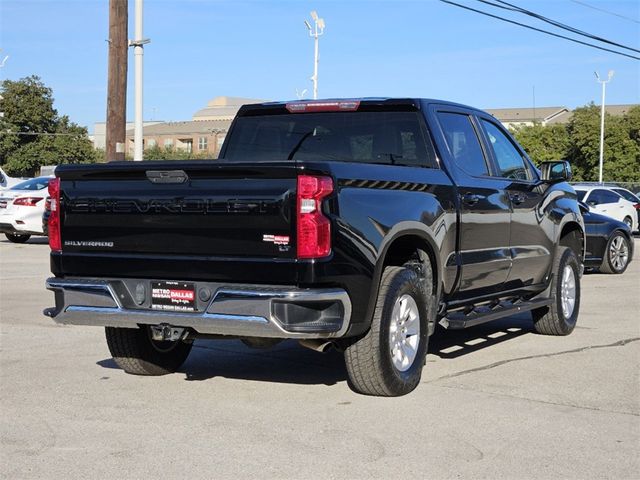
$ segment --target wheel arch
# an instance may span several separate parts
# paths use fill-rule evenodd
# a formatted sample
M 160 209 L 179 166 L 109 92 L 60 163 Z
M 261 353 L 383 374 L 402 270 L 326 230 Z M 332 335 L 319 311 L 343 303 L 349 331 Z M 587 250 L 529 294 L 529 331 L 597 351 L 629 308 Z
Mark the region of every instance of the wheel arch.
M 577 255 L 580 263 L 583 264 L 585 256 L 585 244 L 586 238 L 583 226 L 578 221 L 569 220 L 562 225 L 558 239 L 557 246 L 565 246 L 571 248 Z
M 414 224 L 414 222 L 401 222 L 413 225 L 399 225 L 391 229 L 381 244 L 372 280 L 372 287 L 367 309 L 367 323 L 371 322 L 377 299 L 382 272 L 386 266 L 400 266 L 413 259 L 423 251 L 427 258 L 418 258 L 422 261 L 429 260 L 432 269 L 433 279 L 433 294 L 438 302 L 442 289 L 443 270 L 438 248 L 435 239 L 429 230 L 422 224 Z

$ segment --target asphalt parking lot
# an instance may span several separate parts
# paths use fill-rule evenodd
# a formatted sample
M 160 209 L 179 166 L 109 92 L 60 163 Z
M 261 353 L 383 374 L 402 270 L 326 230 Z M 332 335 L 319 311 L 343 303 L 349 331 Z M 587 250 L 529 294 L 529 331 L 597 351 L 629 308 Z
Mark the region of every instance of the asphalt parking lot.
M 269 351 L 250 350 L 238 341 L 199 341 L 179 374 L 145 379 L 125 374 L 111 360 L 101 328 L 57 326 L 40 313 L 54 302 L 52 294 L 43 288 L 48 272 L 48 246 L 43 238 L 19 246 L 0 239 L 0 477 L 7 478 L 386 478 L 639 478 L 640 441 L 640 260 L 636 259 L 623 276 L 592 274 L 584 276 L 579 325 L 570 337 L 547 337 L 533 334 L 529 316 L 523 315 L 454 334 L 445 331 L 432 340 L 421 386 L 407 397 L 387 399 L 360 396 L 349 391 L 341 355 L 335 352 L 322 355 L 287 342 Z

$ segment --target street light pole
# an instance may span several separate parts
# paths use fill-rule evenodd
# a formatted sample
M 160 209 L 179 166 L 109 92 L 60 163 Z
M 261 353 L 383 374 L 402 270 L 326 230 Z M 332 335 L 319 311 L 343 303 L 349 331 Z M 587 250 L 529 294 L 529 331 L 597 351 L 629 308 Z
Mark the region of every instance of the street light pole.
M 314 39 L 314 72 L 311 78 L 313 85 L 313 98 L 317 100 L 318 86 L 318 74 L 319 52 L 319 37 L 323 34 L 325 26 L 324 18 L 319 18 L 316 11 L 312 11 L 311 16 L 314 22 L 314 29 L 306 19 L 304 22 L 309 31 L 310 36 Z
M 150 39 L 143 39 L 143 0 L 135 0 L 135 39 L 129 42 L 129 45 L 134 47 L 135 69 L 135 108 L 134 131 L 134 161 L 143 161 L 143 58 L 144 50 L 143 45 L 149 43 Z
M 614 70 L 609 70 L 607 80 L 602 80 L 599 75 L 598 72 L 594 72 L 598 83 L 602 84 L 602 92 L 601 113 L 600 136 L 599 166 L 599 183 L 602 184 L 603 182 L 603 164 L 604 142 L 604 130 L 605 108 L 605 104 L 606 84 L 610 82 L 614 74 Z

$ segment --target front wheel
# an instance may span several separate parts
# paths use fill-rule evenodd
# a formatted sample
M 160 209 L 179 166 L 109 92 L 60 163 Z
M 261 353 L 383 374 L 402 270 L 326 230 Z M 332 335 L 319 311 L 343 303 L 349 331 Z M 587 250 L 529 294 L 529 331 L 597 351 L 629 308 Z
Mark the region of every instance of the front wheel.
M 20 243 L 18 244 L 24 243 L 28 241 L 31 235 L 25 234 L 14 234 L 6 233 L 5 235 L 8 240 L 13 243 Z
M 620 274 L 625 271 L 629 263 L 629 241 L 625 235 L 619 231 L 616 231 L 611 237 L 608 242 L 603 261 L 599 270 L 604 273 L 615 274 Z
M 127 328 L 105 327 L 105 331 L 108 347 L 115 361 L 128 374 L 157 376 L 175 372 L 184 362 L 191 351 L 192 343 L 181 341 L 157 341 L 152 339 L 150 327 L 144 325 L 138 328 Z
M 551 305 L 532 310 L 535 330 L 539 333 L 549 335 L 569 335 L 575 327 L 578 317 L 580 302 L 580 270 L 578 260 L 573 250 L 567 247 L 559 246 L 554 262 L 550 290 Z
M 429 312 L 433 311 L 427 303 L 432 299 L 432 276 L 427 272 L 426 279 L 420 277 L 411 265 L 400 267 L 388 267 L 384 269 L 379 290 L 371 327 L 368 333 L 345 349 L 345 359 L 350 387 L 356 392 L 369 395 L 388 396 L 398 396 L 407 394 L 416 388 L 420 381 L 424 360 L 427 352 Z

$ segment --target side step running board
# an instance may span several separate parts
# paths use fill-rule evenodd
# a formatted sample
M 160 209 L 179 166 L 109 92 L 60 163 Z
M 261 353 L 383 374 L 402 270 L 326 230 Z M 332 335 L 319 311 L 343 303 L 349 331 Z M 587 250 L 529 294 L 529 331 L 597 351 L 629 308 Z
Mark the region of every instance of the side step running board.
M 478 307 L 468 314 L 461 312 L 454 312 L 441 319 L 439 323 L 446 329 L 462 329 L 474 326 L 519 313 L 550 305 L 553 300 L 546 298 L 537 300 L 510 302 L 503 302 L 493 307 Z

